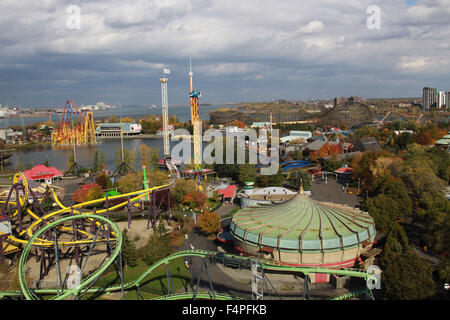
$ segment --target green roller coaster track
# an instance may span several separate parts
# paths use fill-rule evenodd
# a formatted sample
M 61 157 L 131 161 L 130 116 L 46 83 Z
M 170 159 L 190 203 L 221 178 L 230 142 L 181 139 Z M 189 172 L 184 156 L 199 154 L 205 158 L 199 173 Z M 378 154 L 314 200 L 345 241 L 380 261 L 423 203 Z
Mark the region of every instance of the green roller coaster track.
M 154 270 L 163 265 L 167 265 L 173 260 L 186 257 L 196 257 L 233 260 L 239 262 L 248 262 L 257 261 L 262 269 L 267 270 L 287 272 L 297 272 L 307 275 L 315 273 L 342 275 L 361 278 L 372 281 L 376 284 L 376 278 L 374 275 L 358 269 L 331 269 L 316 267 L 308 267 L 284 265 L 275 263 L 270 261 L 215 252 L 204 250 L 186 250 L 174 253 L 162 259 L 155 263 L 146 270 L 135 280 L 119 286 L 115 286 L 99 288 L 88 288 L 87 293 L 95 293 L 100 290 L 106 293 L 110 293 L 122 290 L 138 289 L 146 277 L 151 274 Z M 35 299 L 25 280 L 25 264 L 34 242 L 37 238 L 48 230 L 64 222 L 77 219 L 95 219 L 111 226 L 116 236 L 115 240 L 116 244 L 114 251 L 106 262 L 98 269 L 83 280 L 77 288 L 67 289 L 58 295 L 57 289 L 38 289 L 33 292 L 40 295 L 50 294 L 57 295 L 50 300 L 62 300 L 79 294 L 83 288 L 87 287 L 94 282 L 102 275 L 121 253 L 122 235 L 117 225 L 111 220 L 102 216 L 96 215 L 75 215 L 59 219 L 45 226 L 33 235 L 23 250 L 19 263 L 19 276 L 20 286 L 22 291 L 6 292 L 0 292 L 0 298 L 7 296 L 18 296 L 22 295 L 29 300 Z M 182 293 L 163 296 L 154 299 L 171 300 L 188 299 L 192 298 L 192 293 Z M 223 300 L 240 299 L 222 293 L 215 293 L 215 299 Z M 212 299 L 211 294 L 197 292 L 196 297 L 200 299 Z M 333 299 L 335 300 L 347 299 L 357 294 L 350 293 Z

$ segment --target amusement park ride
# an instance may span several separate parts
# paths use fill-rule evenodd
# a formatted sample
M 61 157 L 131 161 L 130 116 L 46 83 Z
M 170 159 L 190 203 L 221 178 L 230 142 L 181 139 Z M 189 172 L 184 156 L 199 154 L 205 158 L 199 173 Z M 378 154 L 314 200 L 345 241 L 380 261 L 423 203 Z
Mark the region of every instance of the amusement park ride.
M 55 127 L 51 137 L 53 146 L 73 145 L 74 144 L 78 145 L 85 144 L 96 144 L 97 142 L 95 132 L 95 128 L 93 114 L 92 112 L 87 112 L 84 114 L 72 100 L 68 100 L 65 104 L 62 118 L 58 129 Z
M 163 131 L 164 147 L 164 162 L 168 170 L 173 177 L 179 177 L 179 172 L 171 157 L 169 135 L 168 109 L 168 88 L 167 90 L 168 83 L 168 79 L 165 75 L 164 77 L 160 79 L 161 86 L 162 104 Z M 164 74 L 166 75 L 170 74 L 170 69 L 164 69 Z
M 220 264 L 246 269 L 253 268 L 260 274 L 259 278 L 257 299 L 263 299 L 270 284 L 275 291 L 264 271 L 302 273 L 307 279 L 310 273 L 321 273 L 352 276 L 376 283 L 374 275 L 363 270 L 355 269 L 331 269 L 285 265 L 269 260 L 201 250 L 191 250 L 179 251 L 156 262 L 145 270 L 132 281 L 125 283 L 122 259 L 122 233 L 113 219 L 118 209 L 128 210 L 128 229 L 131 224 L 131 204 L 150 195 L 152 204 L 149 209 L 149 224 L 152 219 L 154 228 L 159 214 L 159 208 L 162 202 L 170 201 L 169 185 L 164 185 L 126 194 L 94 200 L 69 207 L 63 205 L 52 187 L 48 187 L 44 194 L 38 195 L 30 188 L 24 174 L 19 173 L 15 175 L 8 197 L 1 203 L 0 222 L 0 254 L 2 258 L 20 252 L 18 271 L 20 290 L 0 292 L 0 299 L 4 297 L 23 297 L 28 300 L 52 299 L 56 300 L 88 298 L 93 299 L 112 292 L 120 292 L 123 300 L 126 292 L 136 290 L 138 299 L 144 299 L 141 291 L 154 271 L 162 266 L 166 266 L 167 280 L 166 294 L 156 298 L 165 300 L 196 299 L 235 300 L 239 297 L 217 292 L 214 288 L 208 269 L 211 265 Z M 190 292 L 187 287 L 185 292 L 176 292 L 169 266 L 172 260 L 185 259 L 190 275 Z M 102 275 L 106 273 L 113 266 L 119 282 L 94 286 Z M 368 286 L 367 289 L 337 297 L 337 299 L 346 299 L 366 294 L 366 298 L 374 298 Z M 208 277 L 209 292 L 200 291 L 200 280 L 203 270 Z M 191 267 L 194 258 L 200 258 L 200 271 L 196 275 Z M 310 297 L 308 281 L 305 281 L 304 300 Z M 124 199 L 121 203 L 109 206 L 111 200 Z
M 202 169 L 201 154 L 201 145 L 202 141 L 201 132 L 201 124 L 199 116 L 199 97 L 201 97 L 201 93 L 197 90 L 193 90 L 193 79 L 192 64 L 190 60 L 190 71 L 189 76 L 190 86 L 190 90 L 189 97 L 190 95 L 191 117 L 191 124 L 193 125 L 194 159 L 194 171 L 193 171 L 196 181 L 199 190 L 203 190 L 202 189 L 200 178 L 201 173 Z
M 77 163 L 76 145 L 91 144 L 96 144 L 97 142 L 95 132 L 95 126 L 92 112 L 87 112 L 84 114 L 72 100 L 68 100 L 65 104 L 62 118 L 59 127 L 54 128 L 51 136 L 52 146 L 73 146 L 73 164 L 65 171 L 64 175 L 75 175 L 79 176 L 85 170 Z M 55 122 L 59 122 L 56 112 L 54 110 L 50 115 L 50 121 L 55 116 Z

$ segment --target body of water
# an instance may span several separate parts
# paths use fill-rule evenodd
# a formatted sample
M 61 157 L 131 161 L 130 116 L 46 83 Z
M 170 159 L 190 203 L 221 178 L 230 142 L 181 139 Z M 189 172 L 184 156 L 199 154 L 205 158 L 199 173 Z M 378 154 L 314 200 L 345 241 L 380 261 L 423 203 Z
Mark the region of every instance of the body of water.
M 161 107 L 152 108 L 145 106 L 122 106 L 122 117 L 140 118 L 149 116 L 153 114 L 160 116 L 162 115 L 162 111 Z M 49 120 L 49 116 L 44 116 L 40 117 L 7 118 L 0 119 L 0 128 L 3 128 L 11 126 L 18 126 L 45 122 Z M 169 106 L 169 115 L 174 114 L 182 122 L 190 121 L 190 105 L 184 105 L 182 106 Z M 93 112 L 95 120 L 103 118 L 108 118 L 114 115 L 118 118 L 120 111 L 117 107 L 112 109 L 95 111 Z M 220 108 L 228 107 L 224 105 L 209 105 L 207 106 L 200 106 L 200 119 L 209 121 L 209 111 Z M 59 115 L 59 119 L 60 121 L 63 115 Z
M 57 168 L 62 172 L 67 169 L 67 164 L 73 149 L 74 148 L 68 146 L 63 148 L 59 147 L 54 149 L 52 146 L 41 146 L 30 149 L 13 151 L 13 155 L 5 164 L 5 170 L 16 168 L 21 165 L 23 169 L 27 165 L 36 165 L 45 163 L 48 159 L 49 165 Z M 116 156 L 116 150 L 120 150 L 121 144 L 120 139 L 115 139 L 111 140 L 105 140 L 96 145 L 76 146 L 78 164 L 85 168 L 92 168 L 96 151 L 100 154 L 102 151 L 105 155 L 105 164 L 108 169 L 113 172 L 116 168 L 115 160 Z M 163 138 L 136 138 L 134 139 L 124 139 L 124 148 L 131 150 L 136 147 L 137 153 L 137 161 L 136 169 L 140 169 L 140 153 L 139 148 L 142 143 L 150 147 L 155 147 L 160 149 L 160 158 L 163 158 Z M 176 144 L 184 142 L 171 141 L 171 150 Z M 193 157 L 193 146 L 191 143 L 191 154 Z

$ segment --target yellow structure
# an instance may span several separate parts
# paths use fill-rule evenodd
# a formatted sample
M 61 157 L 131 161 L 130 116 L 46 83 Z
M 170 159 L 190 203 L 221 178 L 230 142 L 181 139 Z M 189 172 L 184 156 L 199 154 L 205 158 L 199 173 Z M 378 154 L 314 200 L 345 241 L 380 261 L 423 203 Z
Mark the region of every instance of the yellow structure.
M 71 99 L 65 104 L 63 117 L 59 128 L 54 128 L 54 130 L 51 137 L 52 145 L 94 144 L 97 143 L 96 139 L 93 112 L 87 112 L 83 114 L 75 103 Z

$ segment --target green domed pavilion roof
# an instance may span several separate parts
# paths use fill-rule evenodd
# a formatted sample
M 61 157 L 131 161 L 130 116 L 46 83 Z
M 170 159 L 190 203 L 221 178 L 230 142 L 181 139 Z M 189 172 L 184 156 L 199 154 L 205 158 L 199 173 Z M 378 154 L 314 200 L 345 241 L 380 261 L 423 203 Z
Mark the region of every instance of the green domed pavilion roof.
M 341 205 L 316 201 L 300 193 L 292 199 L 284 203 L 267 206 L 241 209 L 234 215 L 231 225 L 231 231 L 234 237 L 251 245 L 258 246 L 267 246 L 277 248 L 284 251 L 335 251 L 359 246 L 365 241 L 373 241 L 375 234 L 375 227 L 373 218 L 360 210 Z

